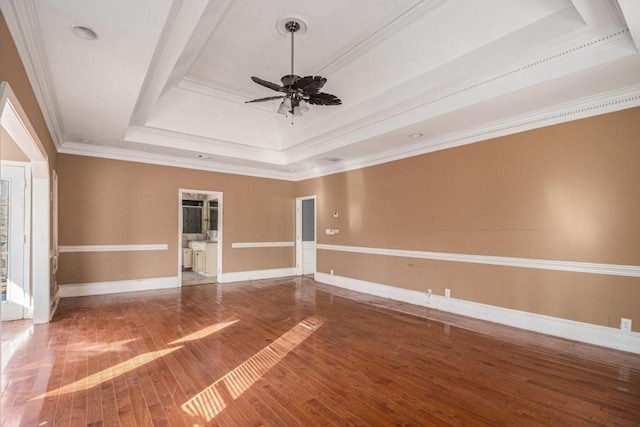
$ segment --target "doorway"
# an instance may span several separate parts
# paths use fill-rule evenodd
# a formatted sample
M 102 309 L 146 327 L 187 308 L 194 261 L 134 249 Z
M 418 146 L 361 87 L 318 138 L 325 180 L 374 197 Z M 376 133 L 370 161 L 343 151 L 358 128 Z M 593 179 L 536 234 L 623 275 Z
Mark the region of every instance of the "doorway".
M 296 271 L 298 275 L 306 275 L 315 274 L 316 270 L 316 195 L 311 196 L 301 197 L 296 199 Z
M 216 283 L 220 281 L 222 274 L 223 204 L 223 192 L 179 189 L 179 255 L 178 277 L 180 286 Z
M 30 304 L 29 276 L 27 247 L 28 235 L 26 224 L 30 223 L 28 216 L 30 210 L 28 206 L 30 187 L 30 177 L 28 165 L 15 162 L 7 162 L 3 161 L 0 167 L 1 172 L 0 185 L 0 300 L 2 305 L 1 312 L 1 321 L 22 319 L 26 317 Z
M 0 126 L 11 138 L 26 157 L 29 165 L 30 177 L 28 181 L 31 186 L 31 194 L 26 194 L 25 201 L 25 211 L 28 215 L 28 220 L 25 224 L 25 233 L 22 234 L 24 243 L 24 271 L 29 274 L 24 282 L 25 289 L 30 289 L 29 299 L 25 304 L 27 308 L 23 315 L 27 317 L 32 317 L 34 323 L 48 323 L 52 313 L 51 298 L 56 292 L 55 283 L 51 277 L 50 218 L 51 207 L 50 202 L 50 172 L 46 151 L 39 139 L 19 101 L 7 82 L 1 82 L 0 87 Z

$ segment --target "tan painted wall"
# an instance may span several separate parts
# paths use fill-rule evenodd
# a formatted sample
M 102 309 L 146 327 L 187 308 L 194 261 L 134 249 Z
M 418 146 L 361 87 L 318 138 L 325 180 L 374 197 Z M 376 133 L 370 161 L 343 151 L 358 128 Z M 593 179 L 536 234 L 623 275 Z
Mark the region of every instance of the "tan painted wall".
M 295 261 L 294 248 L 234 249 L 230 245 L 235 242 L 294 241 L 294 183 L 290 182 L 144 164 L 61 154 L 58 159 L 60 230 L 60 246 L 91 245 L 159 244 L 169 244 L 169 250 L 163 251 L 108 253 L 61 253 L 58 280 L 60 284 L 68 284 L 178 276 L 178 235 L 179 189 L 223 192 L 223 273 L 274 268 L 293 267 Z
M 3 127 L 0 127 L 0 159 L 13 161 L 28 162 L 29 160 L 28 158 L 11 137 Z
M 340 228 L 340 235 L 328 236 L 319 231 L 319 243 L 368 247 L 615 264 L 640 265 L 640 166 L 640 107 L 532 131 L 353 171 L 301 182 L 297 186 L 297 196 L 316 194 L 318 198 L 318 229 Z M 487 266 L 322 251 L 318 251 L 318 271 L 364 280 L 423 291 L 431 288 L 440 295 L 446 286 L 452 290 L 452 296 L 493 305 L 603 325 L 619 327 L 620 317 L 633 318 L 635 330 L 640 330 L 640 279 L 506 267 Z M 332 218 L 333 211 L 340 211 L 340 218 Z

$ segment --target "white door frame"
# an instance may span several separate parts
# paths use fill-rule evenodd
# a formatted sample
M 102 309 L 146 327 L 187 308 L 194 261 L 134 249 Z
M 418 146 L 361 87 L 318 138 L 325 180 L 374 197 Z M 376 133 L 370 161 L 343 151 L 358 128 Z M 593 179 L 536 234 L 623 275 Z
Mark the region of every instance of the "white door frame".
M 12 167 L 21 169 L 19 181 L 25 181 L 18 184 L 23 186 L 24 197 L 21 217 L 23 222 L 22 229 L 20 236 L 13 236 L 19 239 L 24 239 L 22 245 L 22 260 L 20 269 L 22 272 L 22 279 L 23 299 L 17 303 L 22 304 L 23 310 L 20 317 L 6 319 L 11 320 L 33 317 L 32 295 L 30 277 L 30 256 L 31 250 L 30 246 L 31 238 L 31 182 L 30 163 L 24 162 L 2 160 L 0 168 L 4 173 L 4 167 Z M 9 202 L 13 206 L 13 199 Z M 12 263 L 14 267 L 16 263 Z
M 33 300 L 33 323 L 49 323 L 51 313 L 51 282 L 50 269 L 53 253 L 50 249 L 50 175 L 47 154 L 18 99 L 7 82 L 0 82 L 0 123 L 27 157 L 30 161 L 32 178 L 31 209 L 31 259 L 30 263 L 31 277 L 31 285 Z
M 302 231 L 302 200 L 314 200 L 314 232 L 316 244 L 318 239 L 317 226 L 317 199 L 316 195 L 309 195 L 311 196 L 296 197 L 296 228 L 295 232 L 296 240 L 295 242 L 296 246 L 296 260 L 295 275 L 303 275 L 303 254 Z
M 221 284 L 223 275 L 222 269 L 223 249 L 223 192 L 219 191 L 184 189 L 179 189 L 178 198 L 178 280 L 177 288 L 182 286 L 182 234 L 183 229 L 182 206 L 182 198 L 184 193 L 194 193 L 205 194 L 216 197 L 218 201 L 218 232 L 217 269 L 217 282 Z

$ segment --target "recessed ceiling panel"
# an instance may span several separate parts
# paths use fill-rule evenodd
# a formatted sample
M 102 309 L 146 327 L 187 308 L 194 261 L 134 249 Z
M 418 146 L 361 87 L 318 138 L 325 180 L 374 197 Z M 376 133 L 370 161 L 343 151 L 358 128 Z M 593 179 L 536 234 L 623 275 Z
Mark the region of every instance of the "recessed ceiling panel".
M 426 2 L 417 0 L 402 1 L 394 0 L 377 1 L 363 0 L 327 0 L 320 2 L 308 2 L 285 0 L 264 2 L 264 0 L 245 0 L 233 2 L 224 18 L 216 28 L 197 61 L 193 65 L 189 74 L 214 86 L 244 94 L 255 93 L 258 97 L 264 92 L 250 81 L 250 76 L 256 76 L 279 83 L 279 79 L 290 72 L 290 39 L 276 31 L 276 22 L 284 16 L 301 16 L 308 24 L 307 32 L 295 38 L 295 73 L 299 75 L 314 74 L 337 57 L 345 47 L 355 44 L 414 6 Z

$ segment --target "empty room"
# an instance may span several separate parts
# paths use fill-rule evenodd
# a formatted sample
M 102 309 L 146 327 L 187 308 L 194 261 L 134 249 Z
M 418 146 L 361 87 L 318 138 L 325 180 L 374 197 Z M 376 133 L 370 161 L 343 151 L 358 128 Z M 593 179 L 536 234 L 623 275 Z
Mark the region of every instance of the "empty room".
M 300 2 L 291 0 L 0 0 L 0 336 L 0 426 L 251 426 L 381 425 L 639 426 L 640 419 L 640 3 L 635 0 L 402 0 Z

